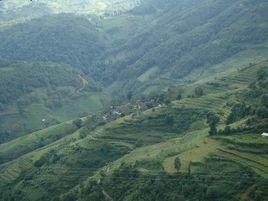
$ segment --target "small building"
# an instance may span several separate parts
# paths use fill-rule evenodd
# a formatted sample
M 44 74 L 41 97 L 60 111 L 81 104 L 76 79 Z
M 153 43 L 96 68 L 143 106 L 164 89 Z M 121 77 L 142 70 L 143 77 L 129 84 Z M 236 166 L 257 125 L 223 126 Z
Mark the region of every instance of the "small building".
M 268 137 L 268 133 L 263 133 L 262 136 L 264 137 Z
M 114 119 L 110 116 L 112 115 L 106 114 L 105 113 L 102 117 L 103 120 L 107 122 L 109 122 L 113 120 Z

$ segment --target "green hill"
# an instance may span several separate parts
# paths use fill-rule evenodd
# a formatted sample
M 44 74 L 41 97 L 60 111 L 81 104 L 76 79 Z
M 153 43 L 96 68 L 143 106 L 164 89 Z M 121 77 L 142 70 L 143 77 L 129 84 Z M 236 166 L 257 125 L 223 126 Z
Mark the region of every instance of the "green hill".
M 111 55 L 105 58 L 107 65 L 104 81 L 110 83 L 116 81 L 118 84 L 123 83 L 124 89 L 140 93 L 152 88 L 169 86 L 172 84 L 179 84 L 192 82 L 215 75 L 233 71 L 247 65 L 267 58 L 267 6 L 267 2 L 262 0 L 255 2 L 249 0 L 245 1 L 176 1 L 172 0 L 164 1 L 153 1 L 147 0 L 129 13 L 114 19 L 106 19 L 104 27 L 108 26 L 108 30 L 114 30 L 110 34 L 115 37 L 122 33 L 128 33 L 129 25 L 122 20 L 130 18 L 132 22 L 130 26 L 134 27 L 131 34 L 134 37 L 129 37 L 125 43 L 118 45 L 110 51 Z M 149 78 L 145 81 L 139 79 L 145 75 Z M 117 90 L 116 87 L 111 90 Z M 115 82 L 113 86 L 117 86 Z
M 91 121 L 79 130 L 40 149 L 30 152 L 0 166 L 1 189 L 0 194 L 4 200 L 52 200 L 105 200 L 110 198 L 117 200 L 190 200 L 200 199 L 207 200 L 213 198 L 223 200 L 262 200 L 267 198 L 266 185 L 268 176 L 267 167 L 268 163 L 267 158 L 268 141 L 259 135 L 267 128 L 267 106 L 264 98 L 267 94 L 267 62 L 261 62 L 211 82 L 207 82 L 197 85 L 205 92 L 200 96 L 194 95 L 196 86 L 189 86 L 187 93 L 193 93 L 192 97 L 185 94 L 182 99 L 146 110 L 137 115 L 133 114 L 118 119 L 104 125 L 100 124 L 96 127 L 92 127 Z M 208 116 L 213 114 L 219 117 L 216 136 L 208 136 L 212 126 L 206 123 Z M 12 148 L 8 150 L 1 145 L 2 156 L 7 151 L 11 154 Z M 236 104 L 242 104 L 239 108 Z
M 119 91 L 118 85 L 123 84 L 124 88 L 120 90 L 122 95 L 132 91 L 137 94 L 146 93 L 157 87 L 164 88 L 173 84 L 182 84 L 189 83 L 230 72 L 254 62 L 266 60 L 268 54 L 267 45 L 267 24 L 268 18 L 266 12 L 268 6 L 265 0 L 252 1 L 248 0 L 230 1 L 223 0 L 214 2 L 206 0 L 200 1 L 182 1 L 178 2 L 174 0 L 162 1 L 156 1 L 146 0 L 137 5 L 132 9 L 119 15 L 102 17 L 91 15 L 80 15 L 64 14 L 48 16 L 32 20 L 0 30 L 0 38 L 3 42 L 0 46 L 1 59 L 36 61 L 49 61 L 68 64 L 75 68 L 81 69 L 90 76 L 106 85 L 113 94 Z
M 268 138 L 260 136 L 268 130 L 268 14 L 268 2 L 264 0 L 201 0 L 148 0 L 56 1 L 44 0 L 32 3 L 24 1 L 20 4 L 12 0 L 0 1 L 0 187 L 0 201 L 89 201 L 104 201 L 108 200 L 125 201 L 203 201 L 207 200 L 234 201 L 259 201 L 268 200 Z
M 75 70 L 69 66 L 51 63 L 8 62 L 2 61 L 0 64 L 0 143 L 13 139 L 20 135 L 35 131 L 79 116 L 84 116 L 90 113 L 98 112 L 106 104 L 108 97 L 102 93 L 97 83 L 89 77 L 79 71 Z
M 12 60 L 35 61 L 45 61 L 69 64 L 76 68 L 81 68 L 85 69 L 90 67 L 91 61 L 100 54 L 104 49 L 105 38 L 102 36 L 101 32 L 96 29 L 95 25 L 90 22 L 87 18 L 73 15 L 61 14 L 63 15 L 48 16 L 36 19 L 4 29 L 0 33 L 0 39 L 2 42 L 0 46 L 1 59 Z

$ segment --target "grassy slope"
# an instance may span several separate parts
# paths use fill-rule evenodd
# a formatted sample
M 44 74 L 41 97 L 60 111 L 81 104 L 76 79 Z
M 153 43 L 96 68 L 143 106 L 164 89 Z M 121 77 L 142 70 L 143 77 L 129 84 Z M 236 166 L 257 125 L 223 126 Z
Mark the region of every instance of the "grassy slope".
M 198 98 L 184 99 L 174 102 L 168 107 L 160 107 L 146 111 L 140 116 L 136 117 L 126 116 L 88 133 L 86 138 L 81 139 L 78 131 L 43 148 L 24 155 L 9 163 L 3 164 L 0 168 L 3 189 L 0 193 L 4 198 L 10 193 L 19 200 L 47 200 L 54 196 L 48 193 L 52 191 L 58 195 L 67 191 L 90 176 L 97 179 L 102 175 L 112 175 L 115 170 L 120 169 L 122 164 L 132 164 L 142 172 L 149 174 L 165 171 L 169 173 L 175 173 L 174 160 L 177 156 L 181 158 L 181 173 L 188 172 L 189 164 L 193 164 L 190 170 L 194 173 L 207 173 L 208 169 L 196 163 L 205 163 L 211 156 L 225 159 L 232 163 L 239 164 L 249 168 L 263 178 L 267 178 L 267 144 L 265 139 L 254 136 L 258 133 L 248 135 L 241 138 L 237 136 L 228 137 L 229 142 L 223 138 L 208 139 L 208 130 L 204 122 L 204 115 L 197 116 L 193 121 L 187 117 L 189 108 L 196 110 L 201 114 L 208 111 L 227 113 L 230 108 L 224 107 L 226 100 L 235 100 L 233 93 L 244 90 L 245 86 L 255 79 L 258 69 L 267 68 L 267 62 L 246 69 L 215 82 L 225 83 L 225 90 L 211 88 L 210 84 L 202 84 L 206 92 L 205 96 Z M 163 114 L 168 113 L 181 114 L 181 118 L 188 119 L 184 124 L 191 124 L 187 127 L 173 130 L 163 124 Z M 8 190 L 8 186 L 12 187 L 12 191 Z M 250 146 L 249 139 L 254 146 Z M 179 116 L 177 122 L 181 121 Z M 155 165 L 148 165 L 149 162 Z M 177 124 L 182 126 L 182 122 Z M 143 143 L 138 144 L 139 140 Z
M 6 143 L 0 145 L 0 164 L 10 161 L 19 157 L 25 154 L 52 143 L 53 142 L 58 140 L 72 133 L 76 130 L 78 129 L 74 123 L 73 121 L 69 121 L 56 125 L 52 126 L 48 128 L 37 131 L 31 134 L 26 135 L 15 139 Z
M 0 112 L 0 129 L 1 136 L 0 143 L 6 142 L 24 134 L 28 133 L 62 122 L 81 116 L 100 111 L 109 99 L 107 95 L 100 91 L 96 90 L 97 84 L 87 76 L 77 70 L 74 70 L 69 66 L 50 63 L 6 62 L 0 62 L 1 81 L 0 93 L 0 102 L 3 108 Z M 81 79 L 78 78 L 82 75 L 83 79 L 87 79 L 87 83 L 82 83 Z M 45 122 L 41 121 L 45 118 Z
M 159 143 L 135 149 L 128 154 L 105 167 L 92 179 L 98 180 L 100 178 L 107 179 L 111 177 L 110 183 L 100 183 L 100 188 L 105 189 L 107 193 L 115 199 L 122 200 L 128 199 L 127 197 L 119 198 L 117 192 L 121 192 L 119 187 L 109 191 L 108 189 L 121 184 L 130 185 L 129 189 L 134 188 L 133 192 L 139 189 L 132 183 L 131 178 L 122 177 L 118 177 L 118 174 L 114 175 L 114 171 L 122 169 L 122 164 L 127 164 L 139 170 L 142 174 L 149 175 L 154 178 L 153 174 L 158 174 L 164 171 L 173 175 L 177 172 L 174 161 L 176 157 L 180 158 L 181 164 L 180 173 L 187 173 L 190 165 L 191 173 L 198 174 L 211 174 L 217 177 L 221 174 L 225 180 L 221 183 L 227 182 L 226 178 L 232 175 L 235 180 L 234 172 L 249 168 L 254 173 L 264 179 L 268 179 L 267 165 L 268 167 L 267 154 L 267 139 L 260 136 L 260 133 L 249 133 L 245 135 L 234 135 L 227 137 L 220 137 L 212 138 L 208 137 L 208 129 L 197 130 L 187 133 L 181 137 L 176 137 L 171 140 L 164 141 Z M 172 102 L 172 109 L 177 110 L 180 108 L 190 108 L 208 110 L 221 113 L 224 119 L 230 108 L 225 105 L 227 101 L 237 101 L 234 95 L 243 92 L 251 82 L 255 79 L 257 71 L 261 69 L 267 69 L 267 62 L 261 62 L 260 64 L 250 67 L 219 80 L 214 80 L 214 82 L 223 84 L 215 88 L 209 83 L 204 83 L 203 86 L 206 92 L 205 96 L 198 98 L 190 98 Z M 251 194 L 257 189 L 259 179 L 256 180 L 252 178 L 246 188 L 239 189 L 234 196 L 238 199 L 252 200 Z M 73 195 L 73 198 L 79 198 L 83 200 L 92 194 L 83 195 L 83 190 L 87 189 L 90 193 L 90 182 L 87 182 L 85 186 L 77 189 L 67 195 Z M 155 111 L 149 110 L 144 113 L 147 119 L 155 113 L 167 112 L 170 109 L 158 107 Z M 219 172 L 215 172 L 215 168 L 220 161 L 227 161 L 223 165 Z M 96 135 L 94 139 L 103 139 L 102 135 Z M 263 194 L 259 199 L 267 198 L 267 194 Z M 241 124 L 238 122 L 232 126 L 238 127 Z M 124 194 L 130 196 L 125 190 L 121 189 Z M 223 187 L 227 189 L 233 185 L 231 182 L 228 187 Z M 211 157 L 215 161 L 210 164 Z M 126 122 L 132 122 L 127 118 Z M 131 177 L 130 172 L 127 177 Z M 139 177 L 135 182 L 139 182 Z M 162 135 L 166 135 L 164 131 Z M 131 137 L 127 136 L 128 140 Z M 225 172 L 228 175 L 224 176 Z M 232 197 L 229 199 L 236 199 Z

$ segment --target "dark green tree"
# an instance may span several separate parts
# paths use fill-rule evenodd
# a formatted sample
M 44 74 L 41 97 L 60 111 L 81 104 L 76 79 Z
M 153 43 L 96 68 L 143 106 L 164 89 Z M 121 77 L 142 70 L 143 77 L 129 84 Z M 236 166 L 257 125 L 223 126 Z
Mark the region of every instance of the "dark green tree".
M 198 87 L 195 88 L 195 95 L 196 97 L 200 97 L 204 95 L 204 92 L 202 88 L 198 86 Z
M 231 112 L 227 118 L 226 124 L 230 124 L 244 117 L 248 114 L 249 114 L 250 108 L 251 107 L 247 107 L 245 103 L 240 103 L 233 105 L 231 109 Z
M 165 121 L 167 125 L 173 125 L 174 121 L 174 116 L 170 114 L 168 114 L 167 116 L 166 114 Z
M 181 167 L 181 162 L 179 157 L 176 157 L 174 163 L 175 168 L 179 173 L 179 171 Z
M 210 128 L 209 134 L 211 135 L 209 136 L 213 136 L 217 135 L 217 125 L 219 121 L 219 117 L 212 113 L 211 113 L 207 115 L 207 122 Z
M 259 70 L 257 73 L 257 77 L 258 81 L 260 81 L 266 78 L 267 74 L 264 70 Z
M 266 107 L 267 109 L 268 107 L 268 95 L 266 94 L 264 95 L 262 95 L 261 100 L 262 105 Z M 1 110 L 1 104 L 0 106 L 0 112 Z
M 81 128 L 82 126 L 82 121 L 79 117 L 79 119 L 76 119 L 73 123 L 77 128 Z

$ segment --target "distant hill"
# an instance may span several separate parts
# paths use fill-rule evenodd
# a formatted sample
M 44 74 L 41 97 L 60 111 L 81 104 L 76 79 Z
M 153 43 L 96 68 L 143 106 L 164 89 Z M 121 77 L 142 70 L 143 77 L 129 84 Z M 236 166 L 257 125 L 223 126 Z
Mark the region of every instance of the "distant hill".
M 267 39 L 268 33 L 268 18 L 267 14 L 268 6 L 267 1 L 262 0 L 254 1 L 249 0 L 243 1 L 198 1 L 194 0 L 186 1 L 177 1 L 173 0 L 163 1 L 152 1 L 148 0 L 130 12 L 133 21 L 144 20 L 144 24 L 137 23 L 137 29 L 144 28 L 140 33 L 134 33 L 134 37 L 130 37 L 125 43 L 116 47 L 108 53 L 108 57 L 104 58 L 107 64 L 105 76 L 105 81 L 112 82 L 115 80 L 119 83 L 124 83 L 124 89 L 143 92 L 148 89 L 167 86 L 171 84 L 189 83 L 205 78 L 230 71 L 240 68 L 256 61 L 267 59 L 268 53 Z M 111 25 L 109 25 L 109 19 L 106 23 L 112 30 L 125 30 L 121 26 L 121 16 L 118 23 L 112 23 L 117 20 L 111 20 Z M 121 32 L 117 31 L 112 34 L 117 36 Z M 147 78 L 141 80 L 140 77 Z M 126 23 L 125 28 L 129 27 Z M 127 18 L 127 14 L 123 17 Z
M 84 15 L 90 14 L 101 15 L 115 15 L 121 12 L 125 12 L 137 6 L 143 0 L 89 0 L 91 1 L 85 0 L 37 0 L 39 1 L 22 0 L 18 1 L 14 0 L 5 0 L 0 3 L 1 10 L 3 13 L 3 20 L 17 20 L 25 18 L 34 18 L 49 14 L 70 13 L 74 13 Z
M 99 56 L 100 53 L 104 51 L 105 37 L 103 37 L 101 31 L 98 31 L 94 24 L 91 23 L 87 18 L 70 15 L 63 15 L 49 16 L 27 22 L 26 23 L 17 25 L 6 30 L 0 31 L 0 39 L 2 42 L 0 46 L 0 50 L 1 54 L 0 58 L 8 60 L 41 61 L 46 61 L 69 64 L 75 68 L 86 69 L 91 67 L 90 64 L 92 60 Z
M 253 1 L 249 0 L 229 1 L 224 0 L 218 1 L 177 1 L 173 0 L 163 1 L 155 1 L 147 0 L 141 2 L 132 9 L 117 16 L 108 17 L 78 16 L 68 14 L 48 16 L 10 27 L 0 31 L 0 39 L 5 42 L 0 44 L 1 59 L 7 59 L 32 61 L 50 61 L 68 64 L 76 68 L 82 69 L 86 73 L 110 87 L 109 91 L 118 92 L 118 85 L 124 83 L 124 88 L 119 90 L 124 94 L 132 91 L 137 94 L 146 93 L 157 87 L 164 88 L 172 84 L 192 83 L 199 80 L 235 70 L 254 62 L 266 59 L 268 54 L 267 38 L 268 34 L 267 14 L 268 5 L 266 0 Z M 69 2 L 65 2 L 66 6 Z

